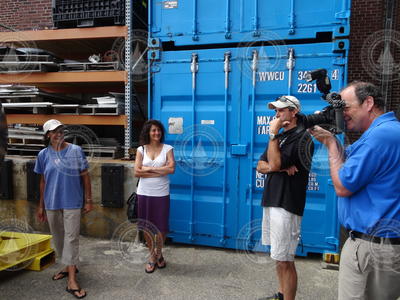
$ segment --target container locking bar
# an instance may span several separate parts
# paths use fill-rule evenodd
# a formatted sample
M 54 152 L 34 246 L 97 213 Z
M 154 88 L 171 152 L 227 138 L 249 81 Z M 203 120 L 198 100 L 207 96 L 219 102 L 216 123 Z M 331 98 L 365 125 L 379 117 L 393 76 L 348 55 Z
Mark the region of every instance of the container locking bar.
M 225 81 L 225 89 L 227 89 L 229 85 L 229 72 L 231 71 L 231 67 L 230 63 L 231 51 L 230 53 L 229 51 L 224 54 L 224 63 Z
M 195 90 L 196 88 L 196 73 L 197 73 L 199 68 L 198 65 L 198 55 L 196 53 L 192 53 L 192 57 L 190 71 L 191 69 L 192 75 L 192 89 Z
M 294 48 L 289 48 L 288 53 L 288 60 L 286 65 L 289 71 L 288 80 L 288 95 L 291 95 L 292 79 L 292 75 L 295 64 L 294 52 Z

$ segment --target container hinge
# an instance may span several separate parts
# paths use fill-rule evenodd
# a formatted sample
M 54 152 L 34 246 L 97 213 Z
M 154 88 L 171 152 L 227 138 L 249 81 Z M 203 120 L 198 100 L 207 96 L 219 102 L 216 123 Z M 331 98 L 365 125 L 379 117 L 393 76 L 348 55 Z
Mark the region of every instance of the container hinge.
M 325 240 L 326 243 L 334 245 L 337 247 L 339 246 L 339 240 L 337 238 L 333 237 L 326 237 Z
M 340 52 L 345 51 L 349 49 L 348 40 L 342 39 L 337 39 L 333 41 L 335 42 L 333 44 L 332 42 L 333 48 L 333 52 Z
M 346 59 L 342 58 L 337 58 L 333 61 L 333 65 L 342 66 L 346 65 Z
M 156 33 L 161 32 L 161 28 L 159 27 L 152 27 L 151 29 L 151 33 Z
M 161 51 L 158 49 L 149 49 L 148 52 L 148 56 L 151 61 L 157 61 L 161 60 Z
M 152 49 L 161 48 L 161 43 L 159 38 L 149 38 L 148 41 L 148 48 Z
M 152 65 L 150 69 L 151 73 L 156 73 L 160 72 L 160 68 L 161 69 L 159 65 L 157 64 L 153 64 L 155 65 Z
M 346 10 L 346 11 L 337 12 L 335 15 L 335 18 L 338 19 L 349 19 L 350 17 L 350 10 Z

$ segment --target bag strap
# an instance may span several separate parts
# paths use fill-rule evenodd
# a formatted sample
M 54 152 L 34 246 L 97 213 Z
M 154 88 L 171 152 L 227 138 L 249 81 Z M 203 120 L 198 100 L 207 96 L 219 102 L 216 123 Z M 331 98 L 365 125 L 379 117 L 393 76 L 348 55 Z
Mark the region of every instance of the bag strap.
M 140 177 L 138 177 L 138 180 L 136 186 L 137 188 L 140 180 Z M 139 148 L 142 147 L 143 151 L 143 157 L 144 155 L 144 146 L 140 146 Z

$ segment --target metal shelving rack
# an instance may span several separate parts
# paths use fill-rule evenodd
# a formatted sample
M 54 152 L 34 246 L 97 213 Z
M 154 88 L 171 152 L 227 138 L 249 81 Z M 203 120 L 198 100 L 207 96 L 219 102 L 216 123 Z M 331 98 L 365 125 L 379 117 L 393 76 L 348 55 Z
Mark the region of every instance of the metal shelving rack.
M 126 26 L 95 27 L 91 28 L 49 30 L 18 32 L 0 32 L 0 40 L 4 42 L 24 41 L 25 40 L 35 41 L 40 48 L 55 47 L 59 50 L 64 47 L 66 48 L 75 43 L 81 46 L 81 43 L 89 42 L 92 48 L 105 39 L 118 38 L 125 38 L 125 71 L 61 72 L 22 74 L 0 74 L 0 83 L 5 84 L 9 83 L 28 84 L 34 84 L 48 88 L 50 88 L 55 92 L 70 92 L 78 87 L 81 88 L 98 88 L 98 84 L 119 85 L 124 85 L 125 95 L 125 115 L 111 116 L 58 115 L 26 114 L 12 114 L 7 116 L 7 120 L 9 124 L 15 123 L 36 124 L 42 125 L 48 118 L 61 118 L 63 123 L 68 124 L 101 125 L 120 125 L 124 126 L 124 140 L 125 158 L 129 158 L 129 149 L 132 143 L 131 130 L 132 125 L 131 98 L 132 92 L 131 79 L 131 37 L 132 33 L 131 26 L 131 5 L 130 1 L 126 1 Z
M 132 29 L 131 6 L 132 8 L 131 1 L 133 0 L 126 0 L 126 8 L 125 12 L 126 12 L 125 20 L 127 28 L 127 35 L 125 41 L 125 65 L 127 80 L 125 84 L 125 111 L 127 126 L 125 126 L 125 134 L 124 139 L 125 143 L 124 154 L 125 158 L 129 158 L 129 150 L 131 146 L 132 140 L 132 129 L 131 131 L 132 124 L 131 99 L 132 90 L 131 81 L 132 66 L 131 65 L 131 47 Z

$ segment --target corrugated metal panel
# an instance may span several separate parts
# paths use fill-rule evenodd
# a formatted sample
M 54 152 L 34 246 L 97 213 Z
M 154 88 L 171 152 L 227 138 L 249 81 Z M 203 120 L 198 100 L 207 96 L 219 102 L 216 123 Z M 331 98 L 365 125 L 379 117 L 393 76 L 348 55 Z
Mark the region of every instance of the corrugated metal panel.
M 292 94 L 300 99 L 305 113 L 309 114 L 328 105 L 321 98 L 314 83 L 307 83 L 304 78 L 307 71 L 322 68 L 328 69 L 334 92 L 345 85 L 348 42 L 344 40 L 331 43 L 279 46 L 163 52 L 161 60 L 152 62 L 152 80 L 150 100 L 151 117 L 162 121 L 167 128 L 166 143 L 174 145 L 177 164 L 176 172 L 171 178 L 171 196 L 170 235 L 174 241 L 231 248 L 258 247 L 261 230 L 260 225 L 262 214 L 260 204 L 263 187 L 263 176 L 255 171 L 257 161 L 267 145 L 269 124 L 275 112 L 267 109 L 266 104 L 282 94 Z M 323 147 L 317 144 L 311 173 L 302 233 L 302 245 L 297 253 L 304 255 L 309 252 L 337 251 L 338 225 L 336 215 L 336 202 L 327 167 L 327 157 Z M 294 65 L 292 71 L 287 68 Z
M 217 1 L 211 0 L 194 0 L 156 1 L 152 0 L 149 7 L 150 33 L 152 38 L 159 38 L 162 42 L 174 41 L 176 45 L 191 45 L 245 42 L 259 40 L 314 39 L 319 32 L 328 32 L 337 38 L 349 35 L 350 0 L 307 0 L 297 1 L 293 0 L 279 1 L 244 0 L 221 0 Z

